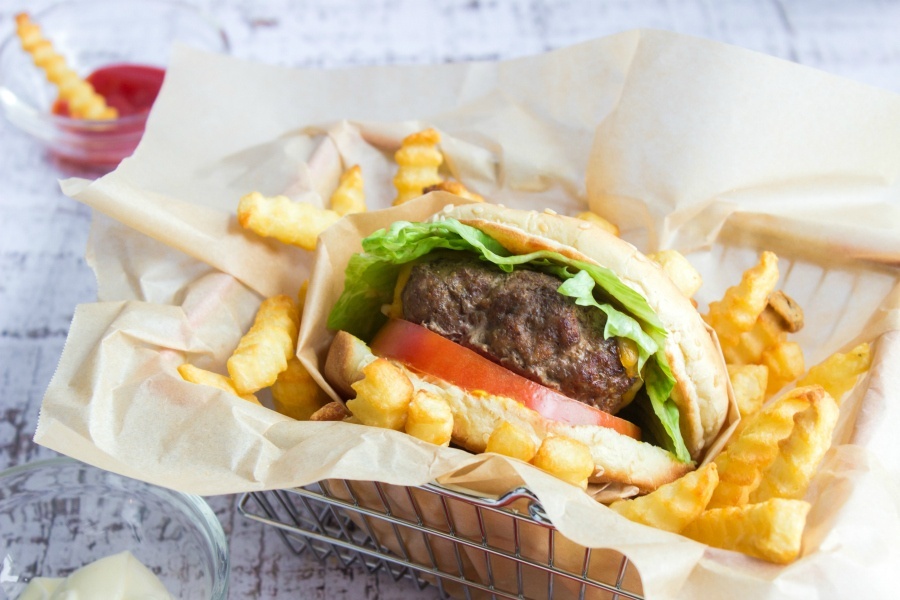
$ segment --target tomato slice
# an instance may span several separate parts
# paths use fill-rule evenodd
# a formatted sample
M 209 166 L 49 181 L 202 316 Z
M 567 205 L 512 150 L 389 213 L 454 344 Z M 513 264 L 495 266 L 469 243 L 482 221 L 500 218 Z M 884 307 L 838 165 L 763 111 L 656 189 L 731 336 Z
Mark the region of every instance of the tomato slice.
M 494 395 L 512 398 L 547 418 L 572 425 L 596 425 L 609 428 L 635 439 L 640 439 L 640 430 L 636 425 L 578 401 L 517 374 L 471 350 L 441 336 L 419 325 L 401 319 L 391 319 L 376 335 L 370 346 L 376 355 L 395 360 L 411 368 L 446 381 L 468 391 L 479 390 Z

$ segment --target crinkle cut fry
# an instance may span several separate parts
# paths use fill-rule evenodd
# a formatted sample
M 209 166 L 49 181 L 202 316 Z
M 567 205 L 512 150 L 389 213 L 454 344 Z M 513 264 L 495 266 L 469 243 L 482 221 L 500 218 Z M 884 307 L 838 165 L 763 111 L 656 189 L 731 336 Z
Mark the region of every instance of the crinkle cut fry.
M 408 409 L 415 392 L 412 382 L 400 368 L 384 358 L 378 358 L 364 367 L 362 371 L 364 378 L 350 385 L 356 393 L 356 397 L 348 401 L 346 405 L 354 417 L 362 424 L 403 431 L 407 421 Z
M 840 404 L 844 396 L 856 383 L 861 375 L 870 369 L 872 357 L 869 343 L 863 343 L 845 353 L 837 352 L 831 355 L 821 363 L 810 368 L 808 373 L 799 380 L 798 385 L 819 384 Z
M 437 171 L 443 161 L 443 155 L 436 147 L 440 140 L 440 135 L 435 129 L 426 129 L 406 137 L 403 141 L 401 147 L 395 154 L 395 160 L 399 166 L 393 181 L 397 192 L 397 196 L 392 204 L 398 205 L 422 195 L 424 189 L 430 186 L 439 184 L 443 179 Z
M 285 370 L 289 359 L 293 356 L 299 325 L 299 315 L 294 301 L 286 295 L 279 295 L 267 299 L 262 302 L 251 328 L 241 339 L 237 347 L 227 362 L 227 369 L 237 389 L 242 393 L 251 393 L 272 385 L 276 381 L 278 374 Z
M 40 28 L 27 13 L 16 14 L 17 34 L 24 50 L 30 54 L 35 64 L 45 72 L 47 79 L 57 87 L 61 99 L 66 101 L 71 116 L 78 119 L 109 120 L 117 118 L 118 112 L 114 107 L 108 106 L 105 99 L 94 90 L 93 86 L 75 73 L 66 63 L 65 58 L 54 49 L 52 43 L 45 38 Z
M 286 369 L 278 374 L 276 380 L 271 387 L 273 403 L 276 411 L 297 420 L 307 420 L 323 406 L 327 403 L 328 399 L 311 375 L 296 356 L 291 356 L 287 363 Z
M 725 507 L 706 511 L 681 532 L 685 536 L 714 547 L 736 551 L 779 564 L 786 564 L 796 559 L 800 552 L 806 517 L 811 507 L 809 503 L 801 500 L 772 499 L 765 502 L 736 507 Z
M 774 253 L 766 251 L 762 253 L 758 264 L 744 272 L 740 284 L 727 289 L 721 301 L 711 302 L 705 319 L 716 332 L 724 352 L 738 345 L 741 334 L 752 329 L 758 318 L 767 306 L 768 296 L 774 289 L 779 277 L 777 257 Z
M 718 482 L 717 467 L 716 463 L 712 462 L 704 466 L 658 488 L 649 494 L 631 499 L 616 501 L 610 505 L 610 509 L 633 521 L 660 529 L 677 533 L 694 520 L 704 511 Z
M 367 208 L 365 203 L 364 182 L 360 165 L 355 165 L 342 173 L 339 184 L 330 199 L 331 209 L 341 216 L 355 213 L 366 212 Z
M 232 380 L 226 376 L 199 368 L 189 363 L 184 363 L 178 367 L 178 371 L 184 380 L 192 383 L 214 387 L 237 396 L 249 402 L 259 405 L 262 405 L 254 394 L 241 394 L 236 388 Z
M 251 192 L 240 199 L 237 211 L 238 221 L 241 226 L 265 237 L 272 237 L 283 243 L 289 244 L 311 251 L 315 250 L 319 234 L 337 221 L 341 216 L 333 210 L 319 208 L 305 202 L 298 202 L 282 195 L 267 197 L 258 192 Z
M 790 435 L 779 444 L 779 453 L 764 473 L 759 485 L 750 495 L 750 502 L 760 502 L 772 498 L 788 498 L 799 499 L 804 496 L 811 480 L 823 457 L 831 445 L 832 434 L 837 423 L 839 415 L 838 405 L 830 395 L 823 390 L 821 394 L 810 395 L 811 406 L 794 417 L 794 427 Z
M 719 482 L 709 503 L 710 508 L 742 505 L 747 503 L 752 492 L 759 484 L 763 473 L 775 459 L 779 451 L 779 443 L 789 436 L 794 427 L 794 415 L 807 409 L 813 402 L 812 398 L 823 393 L 821 386 L 812 386 L 793 389 L 751 417 L 736 438 L 732 439 L 715 461 L 718 467 Z

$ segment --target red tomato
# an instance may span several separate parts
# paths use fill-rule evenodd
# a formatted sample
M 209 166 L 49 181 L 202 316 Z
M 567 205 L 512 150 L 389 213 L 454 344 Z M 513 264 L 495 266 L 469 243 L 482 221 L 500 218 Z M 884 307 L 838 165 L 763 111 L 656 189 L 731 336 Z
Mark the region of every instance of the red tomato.
M 640 440 L 640 429 L 634 424 L 570 398 L 515 373 L 473 351 L 443 337 L 419 325 L 404 320 L 392 319 L 379 332 L 370 346 L 376 355 L 396 360 L 411 368 L 446 381 L 468 391 L 480 390 L 494 395 L 512 398 L 547 418 L 572 425 L 597 425 L 610 428 L 620 433 Z

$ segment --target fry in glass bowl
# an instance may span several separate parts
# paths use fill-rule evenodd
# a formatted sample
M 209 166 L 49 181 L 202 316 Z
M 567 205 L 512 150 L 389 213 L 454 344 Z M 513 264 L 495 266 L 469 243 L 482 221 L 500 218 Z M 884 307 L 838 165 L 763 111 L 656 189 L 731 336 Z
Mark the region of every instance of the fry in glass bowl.
M 76 74 L 66 63 L 65 58 L 56 51 L 50 41 L 44 37 L 39 25 L 33 21 L 27 13 L 20 13 L 16 15 L 16 31 L 23 49 L 30 54 L 34 63 L 45 72 L 47 79 L 57 87 L 60 98 L 67 103 L 70 116 L 77 119 L 110 120 L 118 117 L 118 112 L 114 107 L 108 106 L 104 97 L 97 93 L 91 84 Z

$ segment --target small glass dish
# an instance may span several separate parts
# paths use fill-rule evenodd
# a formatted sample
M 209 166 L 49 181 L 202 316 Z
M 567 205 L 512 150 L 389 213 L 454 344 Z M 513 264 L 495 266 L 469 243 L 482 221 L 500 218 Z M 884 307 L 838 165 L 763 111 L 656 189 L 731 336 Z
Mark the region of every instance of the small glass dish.
M 215 514 L 202 498 L 156 486 L 101 470 L 68 458 L 55 458 L 17 466 L 0 474 L 0 599 L 17 599 L 33 577 L 65 577 L 88 563 L 128 550 L 160 579 L 173 598 L 225 599 L 228 591 L 229 560 L 225 535 Z
M 115 65 L 137 65 L 166 69 L 173 43 L 178 42 L 213 52 L 228 53 L 230 44 L 223 30 L 205 14 L 190 5 L 168 0 L 75 0 L 60 3 L 30 15 L 57 52 L 65 58 L 66 64 L 83 78 L 100 68 Z M 0 104 L 10 122 L 42 142 L 55 157 L 83 166 L 106 170 L 114 168 L 123 158 L 131 155 L 142 136 L 148 112 L 123 116 L 107 121 L 75 119 L 52 112 L 58 92 L 24 50 L 14 31 L 0 46 Z

